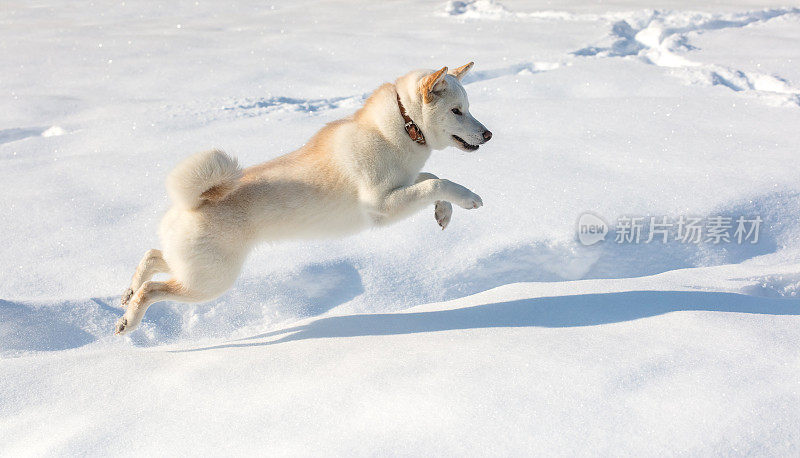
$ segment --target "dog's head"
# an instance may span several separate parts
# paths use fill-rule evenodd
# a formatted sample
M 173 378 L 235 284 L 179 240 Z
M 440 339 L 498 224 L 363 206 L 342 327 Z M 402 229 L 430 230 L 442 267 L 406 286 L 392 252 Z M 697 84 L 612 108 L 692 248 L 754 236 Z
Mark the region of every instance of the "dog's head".
M 413 119 L 421 129 L 429 146 L 435 150 L 453 146 L 465 151 L 476 151 L 479 146 L 492 138 L 492 133 L 470 114 L 468 97 L 461 81 L 473 66 L 473 62 L 448 72 L 448 68 L 444 67 L 437 71 L 412 72 L 403 83 L 413 86 L 408 88 L 417 104 L 414 111 L 420 114 Z

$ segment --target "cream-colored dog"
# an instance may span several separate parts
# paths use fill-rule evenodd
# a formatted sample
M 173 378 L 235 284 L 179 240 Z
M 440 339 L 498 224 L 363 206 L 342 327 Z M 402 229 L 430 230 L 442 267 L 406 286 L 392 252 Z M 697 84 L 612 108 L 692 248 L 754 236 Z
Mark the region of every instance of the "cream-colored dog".
M 454 146 L 466 151 L 474 151 L 493 135 L 470 114 L 467 95 L 460 81 L 472 66 L 471 62 L 451 72 L 445 67 L 437 71 L 414 71 L 378 88 L 353 116 L 326 125 L 299 150 L 242 171 L 235 159 L 218 150 L 199 153 L 180 163 L 167 177 L 167 190 L 173 204 L 162 220 L 159 232 L 164 251 L 149 250 L 139 264 L 122 301 L 127 310 L 116 324 L 116 334 L 125 334 L 137 328 L 149 306 L 158 301 L 202 302 L 217 298 L 230 288 L 238 276 L 248 253 L 258 242 L 282 239 L 337 236 L 353 233 L 372 226 L 389 224 L 434 203 L 436 221 L 444 229 L 450 221 L 453 203 L 465 209 L 482 207 L 482 198 L 463 186 L 421 171 L 432 151 Z M 150 280 L 156 273 L 169 273 L 171 278 L 165 281 Z

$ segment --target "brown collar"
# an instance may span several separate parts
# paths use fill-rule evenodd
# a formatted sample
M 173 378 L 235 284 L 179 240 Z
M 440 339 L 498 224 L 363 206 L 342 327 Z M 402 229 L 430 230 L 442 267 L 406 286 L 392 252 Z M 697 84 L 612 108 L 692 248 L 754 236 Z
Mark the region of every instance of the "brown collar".
M 397 98 L 397 102 L 399 107 L 400 113 L 405 123 L 405 129 L 410 138 L 415 142 L 421 145 L 425 145 L 426 141 L 424 136 L 421 130 L 413 121 L 408 115 L 402 103 L 400 98 L 399 93 L 396 92 Z

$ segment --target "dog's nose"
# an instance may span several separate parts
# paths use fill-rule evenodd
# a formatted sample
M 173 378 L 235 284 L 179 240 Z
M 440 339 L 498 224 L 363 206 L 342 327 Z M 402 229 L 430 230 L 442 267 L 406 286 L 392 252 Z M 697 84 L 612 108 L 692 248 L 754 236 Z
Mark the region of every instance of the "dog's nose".
M 486 130 L 487 131 L 484 131 L 482 135 L 485 141 L 489 141 L 492 137 L 492 133 L 490 131 Z

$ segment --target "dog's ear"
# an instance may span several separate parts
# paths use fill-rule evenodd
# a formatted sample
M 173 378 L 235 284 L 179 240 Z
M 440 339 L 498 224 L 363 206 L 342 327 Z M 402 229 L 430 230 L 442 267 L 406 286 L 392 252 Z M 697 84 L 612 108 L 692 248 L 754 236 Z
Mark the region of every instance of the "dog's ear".
M 461 81 L 466 74 L 471 70 L 474 65 L 474 62 L 470 62 L 449 72 L 449 74 Z
M 444 67 L 439 70 L 423 78 L 420 84 L 420 89 L 425 103 L 429 103 L 433 101 L 434 93 L 445 89 L 447 84 L 444 78 L 449 68 Z

